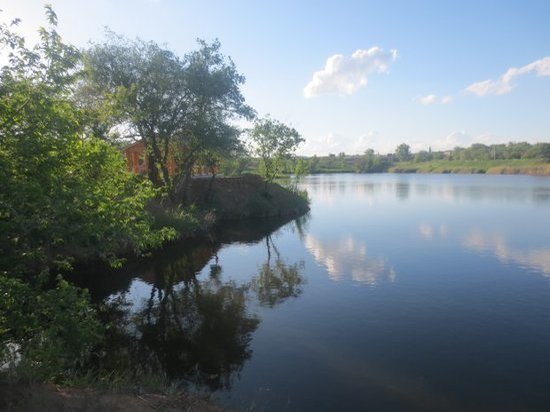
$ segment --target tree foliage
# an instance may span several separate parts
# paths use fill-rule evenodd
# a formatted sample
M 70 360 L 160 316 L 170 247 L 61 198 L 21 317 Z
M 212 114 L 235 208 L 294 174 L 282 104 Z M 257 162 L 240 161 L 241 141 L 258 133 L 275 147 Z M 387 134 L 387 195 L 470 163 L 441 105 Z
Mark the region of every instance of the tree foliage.
M 3 362 L 12 355 L 21 356 L 20 366 L 33 377 L 49 380 L 58 378 L 85 361 L 101 337 L 101 327 L 90 305 L 87 294 L 59 278 L 54 281 L 53 276 L 57 271 L 68 270 L 75 259 L 81 260 L 103 258 L 113 263 L 121 253 L 144 250 L 174 236 L 174 230 L 167 228 L 152 230 L 153 220 L 145 208 L 156 192 L 148 181 L 130 174 L 121 153 L 114 147 L 90 134 L 89 117 L 76 103 L 74 91 L 80 78 L 80 54 L 77 49 L 64 43 L 56 31 L 57 16 L 48 5 L 46 11 L 49 27 L 40 29 L 40 40 L 34 48 L 26 47 L 24 38 L 17 34 L 12 24 L 0 24 L 0 50 L 7 53 L 8 63 L 0 71 L 0 358 Z
M 96 316 L 96 312 L 89 305 L 88 294 L 63 280 L 57 279 L 55 287 L 46 289 L 17 279 L 0 276 L 0 363 L 9 373 L 30 379 L 51 380 L 61 380 L 86 363 L 96 345 L 103 339 L 103 328 Z
M 152 42 L 129 40 L 111 33 L 105 43 L 95 45 L 85 53 L 86 79 L 82 89 L 83 101 L 101 107 L 111 108 L 111 124 L 125 131 L 125 136 L 142 140 L 146 143 L 148 158 L 148 176 L 155 186 L 166 188 L 173 201 L 180 200 L 193 169 L 200 159 L 226 156 L 237 151 L 240 143 L 238 139 L 240 131 L 229 121 L 238 118 L 252 119 L 254 111 L 246 104 L 239 88 L 244 82 L 244 77 L 238 73 L 233 62 L 221 53 L 219 41 L 209 44 L 199 39 L 199 49 L 187 54 L 182 58 Z M 174 178 L 169 174 L 168 163 L 171 159 L 176 162 L 179 173 Z M 95 95 L 102 96 L 99 101 L 90 97 Z
M 0 75 L 0 222 L 0 273 L 22 274 L 39 272 L 43 269 L 68 265 L 72 258 L 99 258 L 114 259 L 117 253 L 132 250 L 138 251 L 157 244 L 172 233 L 166 230 L 155 232 L 150 229 L 152 221 L 145 208 L 147 201 L 155 194 L 149 183 L 127 173 L 123 157 L 115 148 L 85 133 L 86 119 L 75 104 L 72 96 L 78 73 L 79 52 L 72 47 L 64 44 L 55 30 L 56 17 L 52 10 L 47 8 L 51 28 L 41 30 L 41 41 L 34 49 L 25 48 L 24 40 L 4 24 L 1 29 L 0 43 L 10 51 L 10 64 L 2 68 Z
M 295 129 L 288 126 L 283 123 L 268 117 L 256 120 L 253 127 L 249 132 L 251 144 L 251 151 L 254 156 L 259 158 L 261 162 L 261 172 L 267 184 L 272 182 L 280 172 L 285 160 L 293 154 L 300 143 L 305 141 Z
M 404 143 L 403 143 L 399 145 L 398 145 L 395 151 L 395 156 L 398 161 L 407 161 L 411 159 L 412 157 L 410 150 L 410 146 Z

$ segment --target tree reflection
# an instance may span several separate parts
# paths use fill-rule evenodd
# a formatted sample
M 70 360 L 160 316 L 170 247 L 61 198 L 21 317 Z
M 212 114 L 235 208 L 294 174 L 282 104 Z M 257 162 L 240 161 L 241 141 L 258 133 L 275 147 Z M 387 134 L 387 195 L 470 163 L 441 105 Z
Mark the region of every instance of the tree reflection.
M 142 288 L 142 300 L 131 294 L 132 287 L 107 299 L 104 316 L 111 326 L 107 345 L 98 361 L 99 369 L 114 371 L 130 376 L 156 375 L 170 382 L 189 382 L 212 390 L 229 389 L 235 377 L 252 354 L 250 347 L 253 332 L 259 327 L 260 319 L 249 311 L 248 304 L 256 298 L 261 305 L 273 307 L 288 298 L 300 296 L 305 282 L 300 273 L 304 267 L 304 263 L 289 264 L 285 263 L 271 236 L 267 235 L 262 241 L 266 244 L 267 255 L 265 263 L 260 266 L 256 275 L 246 282 L 239 284 L 233 281 L 224 280 L 223 265 L 217 254 L 221 244 L 213 242 L 181 250 L 177 258 L 165 254 L 140 265 L 140 279 L 134 279 Z
M 267 262 L 261 265 L 257 276 L 252 279 L 251 284 L 252 289 L 256 292 L 259 303 L 266 306 L 272 307 L 282 302 L 290 297 L 298 297 L 302 292 L 302 286 L 305 282 L 304 278 L 300 275 L 300 271 L 304 269 L 304 263 L 300 262 L 295 264 L 289 265 L 284 262 L 270 235 L 265 238 L 267 253 Z M 275 260 L 272 264 L 272 249 L 275 254 Z
M 167 376 L 172 379 L 186 379 L 200 385 L 205 385 L 212 389 L 222 389 L 229 388 L 232 373 L 240 370 L 244 362 L 251 354 L 249 347 L 252 332 L 257 328 L 259 321 L 255 316 L 246 314 L 246 287 L 238 287 L 232 282 L 223 284 L 215 279 L 200 283 L 194 279 L 186 282 L 179 288 L 167 291 L 162 299 L 151 298 L 147 307 L 135 315 L 136 328 L 141 337 L 140 341 L 149 349 L 155 351 Z

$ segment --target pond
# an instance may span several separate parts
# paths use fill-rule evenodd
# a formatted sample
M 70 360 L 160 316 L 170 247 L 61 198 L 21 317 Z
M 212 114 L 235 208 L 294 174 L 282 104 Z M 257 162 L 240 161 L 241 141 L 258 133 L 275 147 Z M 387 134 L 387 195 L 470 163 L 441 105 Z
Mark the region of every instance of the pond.
M 133 362 L 167 376 L 176 385 L 208 393 L 223 406 L 237 410 L 390 410 L 548 410 L 550 403 L 550 178 L 522 176 L 449 175 L 360 175 L 339 174 L 306 176 L 300 184 L 311 198 L 311 213 L 293 221 L 242 222 L 225 228 L 211 238 L 192 245 L 174 245 L 148 259 L 132 262 L 122 270 L 82 280 L 95 298 L 110 303 L 120 324 L 120 350 L 114 350 L 109 362 L 123 366 Z

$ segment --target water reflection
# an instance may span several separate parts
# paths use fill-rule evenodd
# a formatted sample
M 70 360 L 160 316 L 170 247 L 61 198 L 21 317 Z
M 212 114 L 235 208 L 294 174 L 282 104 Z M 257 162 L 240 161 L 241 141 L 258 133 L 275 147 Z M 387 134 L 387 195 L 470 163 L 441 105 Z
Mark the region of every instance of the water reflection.
M 396 274 L 392 266 L 383 257 L 373 257 L 368 255 L 366 242 L 360 239 L 355 238 L 349 235 L 338 240 L 318 237 L 312 234 L 307 234 L 304 239 L 304 243 L 306 247 L 312 254 L 317 262 L 325 267 L 331 280 L 338 281 L 345 279 L 349 275 L 353 281 L 374 285 L 383 280 L 387 280 L 393 282 L 396 278 Z
M 397 178 L 393 175 L 383 175 L 322 175 L 308 176 L 305 180 L 305 184 L 312 195 L 324 202 L 333 202 L 343 195 L 350 195 L 357 198 L 361 198 L 385 195 L 403 200 L 407 200 L 412 196 L 424 198 L 430 197 L 442 199 L 452 202 L 461 201 L 477 201 L 492 200 L 543 203 L 550 203 L 550 188 L 544 185 L 537 186 L 537 180 L 541 178 L 526 176 L 514 176 L 520 180 L 524 180 L 526 185 L 508 185 L 503 176 L 483 175 L 478 175 L 474 181 L 468 176 L 452 176 L 452 180 L 447 176 L 434 175 L 426 177 L 425 175 L 419 179 L 414 175 L 401 175 Z M 342 185 L 342 180 L 346 180 L 346 186 Z
M 409 197 L 411 188 L 409 183 L 407 182 L 397 182 L 395 185 L 395 191 L 397 198 L 401 199 L 402 200 L 407 200 Z
M 547 279 L 524 274 L 540 273 L 550 277 L 550 255 L 548 231 L 550 181 L 526 177 L 340 175 L 307 177 L 304 184 L 312 198 L 312 212 L 279 230 L 284 221 L 248 222 L 226 228 L 193 247 L 174 245 L 150 259 L 130 263 L 123 271 L 92 279 L 93 295 L 109 302 L 105 318 L 112 319 L 111 346 L 99 361 L 105 369 L 136 373 L 159 373 L 174 382 L 189 382 L 214 392 L 228 407 L 243 411 L 267 397 L 260 410 L 363 410 L 368 403 L 375 410 L 476 410 L 502 410 L 508 409 L 545 410 L 549 397 L 538 389 L 548 385 L 550 327 L 548 321 L 550 289 Z
M 539 271 L 545 276 L 550 277 L 550 248 L 535 248 L 528 250 L 521 250 L 510 246 L 504 235 L 496 233 L 490 235 L 484 234 L 479 231 L 473 231 L 466 236 L 463 241 L 464 246 L 470 249 L 485 253 L 490 253 L 496 256 L 502 263 L 515 263 L 519 265 Z
M 418 228 L 420 236 L 425 239 L 433 239 L 434 237 L 447 238 L 449 234 L 449 227 L 445 224 L 436 225 L 432 225 L 427 223 L 421 223 Z
M 271 307 L 284 301 L 289 297 L 298 297 L 302 292 L 302 287 L 306 280 L 299 274 L 303 270 L 305 265 L 303 261 L 290 265 L 284 262 L 278 249 L 274 243 L 270 235 L 265 237 L 267 255 L 266 262 L 260 266 L 258 275 L 252 278 L 251 285 L 253 290 L 256 292 L 259 303 Z M 272 263 L 272 253 L 276 255 Z
M 126 280 L 113 283 L 101 282 L 102 273 L 86 273 L 80 283 L 91 277 L 90 283 L 107 286 L 106 290 L 92 290 L 96 297 L 101 296 L 104 301 L 102 315 L 110 327 L 106 346 L 95 364 L 96 368 L 130 376 L 154 375 L 172 382 L 190 383 L 197 387 L 212 390 L 228 390 L 246 361 L 251 355 L 250 342 L 261 321 L 250 305 L 254 302 L 272 308 L 290 298 L 299 296 L 305 283 L 302 273 L 305 267 L 304 262 L 285 262 L 272 235 L 286 220 L 275 221 L 251 222 L 225 227 L 212 238 L 193 247 L 174 246 L 150 258 L 131 262 L 122 270 L 111 272 L 107 276 Z M 224 261 L 218 254 L 227 238 L 250 245 L 264 245 L 266 259 L 257 268 L 257 273 L 241 283 L 224 277 Z M 302 219 L 295 224 L 295 230 L 302 230 L 306 222 Z

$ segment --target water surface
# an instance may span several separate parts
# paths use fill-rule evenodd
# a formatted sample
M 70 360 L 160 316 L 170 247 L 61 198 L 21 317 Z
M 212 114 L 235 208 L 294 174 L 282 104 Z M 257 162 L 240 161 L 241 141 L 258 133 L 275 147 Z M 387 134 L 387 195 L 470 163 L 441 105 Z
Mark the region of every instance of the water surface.
M 94 297 L 121 305 L 121 332 L 131 357 L 164 372 L 177 384 L 207 392 L 229 409 L 282 410 L 550 410 L 550 178 L 521 176 L 449 175 L 336 175 L 307 176 L 301 183 L 311 198 L 311 213 L 294 221 L 247 222 L 191 247 L 174 246 L 151 259 L 135 262 L 120 273 L 90 283 Z

